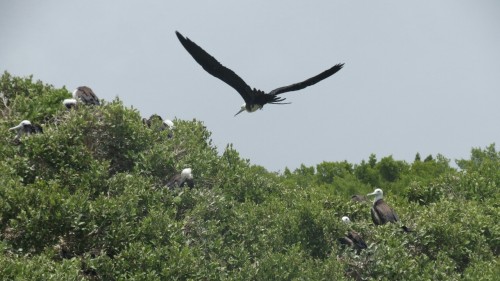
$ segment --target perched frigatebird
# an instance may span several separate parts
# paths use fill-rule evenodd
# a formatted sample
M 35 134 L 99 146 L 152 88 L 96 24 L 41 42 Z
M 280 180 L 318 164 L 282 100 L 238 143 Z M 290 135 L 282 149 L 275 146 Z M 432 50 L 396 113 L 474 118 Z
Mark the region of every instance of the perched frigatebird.
M 73 94 L 73 98 L 80 101 L 84 104 L 89 105 L 100 105 L 100 101 L 92 90 L 92 89 L 86 86 L 81 86 L 74 90 Z
M 28 120 L 22 120 L 19 125 L 8 129 L 11 130 L 17 130 L 17 133 L 15 139 L 14 137 L 14 141 L 19 141 L 20 137 L 24 134 L 29 135 L 33 133 L 35 134 L 38 133 L 43 133 L 43 130 L 41 126 L 37 124 L 33 124 Z
M 360 234 L 353 230 L 349 230 L 346 236 L 343 237 L 338 239 L 341 244 L 343 244 L 347 245 L 356 249 L 358 254 L 362 251 L 360 250 L 366 249 L 367 247 L 366 243 L 365 243 Z M 350 219 L 346 216 L 344 216 L 343 218 L 342 216 L 342 220 L 345 224 L 349 224 L 351 223 Z
M 375 225 L 382 225 L 388 222 L 396 223 L 399 219 L 397 215 L 393 210 L 383 199 L 383 192 L 380 188 L 376 188 L 373 193 L 367 194 L 369 196 L 375 196 L 374 202 L 371 211 L 371 216 L 373 221 Z
M 173 131 L 175 128 L 174 122 L 168 119 L 164 120 L 162 119 L 164 118 L 156 114 L 154 114 L 149 117 L 149 119 L 143 118 L 142 120 L 144 125 L 145 123 L 150 129 L 154 121 L 155 122 L 162 122 L 160 126 L 159 125 L 159 130 L 163 131 L 168 129 L 169 131 L 167 137 L 172 139 L 173 135 Z
M 168 188 L 181 187 L 185 184 L 189 185 L 188 186 L 188 187 L 193 188 L 194 186 L 194 182 L 191 168 L 184 168 L 181 173 L 173 176 L 167 183 L 166 185 Z
M 76 108 L 77 104 L 77 100 L 73 98 L 69 99 L 64 99 L 63 101 L 63 105 L 69 110 L 75 108 Z
M 277 88 L 268 93 L 251 87 L 241 78 L 234 72 L 220 63 L 212 56 L 205 51 L 199 46 L 188 38 L 176 31 L 177 36 L 183 46 L 200 65 L 210 74 L 218 78 L 232 87 L 241 95 L 245 102 L 241 107 L 240 111 L 235 114 L 235 116 L 244 111 L 253 112 L 258 109 L 262 109 L 265 104 L 286 104 L 283 97 L 278 97 L 278 95 L 287 92 L 300 90 L 309 86 L 313 85 L 326 78 L 334 74 L 342 68 L 344 64 L 342 63 L 336 65 L 315 76 L 301 82 Z
M 371 211 L 371 216 L 373 221 L 375 225 L 382 225 L 388 223 L 386 222 L 397 223 L 399 220 L 399 218 L 392 208 L 383 200 L 383 193 L 382 189 L 378 188 L 372 193 L 366 195 L 369 196 L 375 196 L 374 202 Z M 413 231 L 404 225 L 400 227 L 406 232 L 411 232 Z

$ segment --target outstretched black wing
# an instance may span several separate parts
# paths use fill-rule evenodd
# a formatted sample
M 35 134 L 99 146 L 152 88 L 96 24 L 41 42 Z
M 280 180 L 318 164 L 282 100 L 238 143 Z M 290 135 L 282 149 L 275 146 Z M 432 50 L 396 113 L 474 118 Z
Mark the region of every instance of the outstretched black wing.
M 231 70 L 220 63 L 212 56 L 205 51 L 199 46 L 188 38 L 176 31 L 176 34 L 179 40 L 184 47 L 191 55 L 207 72 L 223 81 L 232 87 L 242 96 L 246 103 L 252 103 L 253 99 L 252 92 L 251 88 L 244 81 L 244 80 Z
M 307 87 L 315 84 L 322 80 L 323 80 L 329 77 L 337 72 L 342 68 L 344 64 L 342 63 L 334 66 L 327 70 L 326 70 L 319 74 L 304 81 L 272 90 L 269 94 L 272 95 L 276 95 L 281 94 L 287 92 L 300 90 Z

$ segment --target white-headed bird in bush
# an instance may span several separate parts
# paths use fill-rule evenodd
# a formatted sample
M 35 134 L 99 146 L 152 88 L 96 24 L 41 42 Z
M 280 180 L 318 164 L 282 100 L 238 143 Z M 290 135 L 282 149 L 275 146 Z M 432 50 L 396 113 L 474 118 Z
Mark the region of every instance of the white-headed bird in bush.
M 375 196 L 374 202 L 371 211 L 371 216 L 373 221 L 375 225 L 382 225 L 388 223 L 386 222 L 397 223 L 399 220 L 399 218 L 392 208 L 383 200 L 383 193 L 382 189 L 378 188 L 372 193 L 367 194 L 367 196 Z M 411 232 L 411 230 L 405 226 L 402 226 L 402 229 L 406 232 Z
M 349 230 L 345 236 L 341 238 L 339 238 L 339 243 L 344 244 L 356 249 L 357 253 L 359 254 L 362 250 L 367 248 L 367 246 L 360 234 L 353 230 Z M 344 216 L 342 218 L 343 223 L 348 224 L 352 223 L 351 222 L 349 218 L 350 217 Z
M 168 188 L 183 187 L 186 183 L 188 187 L 193 188 L 194 186 L 194 182 L 191 168 L 184 168 L 181 173 L 174 175 L 167 183 L 166 185 Z

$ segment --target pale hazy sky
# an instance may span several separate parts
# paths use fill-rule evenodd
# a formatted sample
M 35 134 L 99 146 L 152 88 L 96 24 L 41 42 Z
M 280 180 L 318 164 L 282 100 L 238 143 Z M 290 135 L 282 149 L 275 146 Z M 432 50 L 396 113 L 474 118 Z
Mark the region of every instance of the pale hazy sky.
M 500 140 L 500 1 L 429 0 L 425 1 L 260 1 L 37 1 L 2 1 L 0 5 L 0 70 L 19 76 L 33 75 L 44 82 L 71 90 L 82 85 L 90 86 L 99 97 L 108 101 L 119 95 L 126 105 L 136 107 L 144 117 L 156 112 L 165 118 L 198 119 L 204 121 L 221 153 L 229 142 L 246 158 L 273 171 L 297 168 L 300 164 L 313 165 L 326 161 L 348 161 L 357 164 L 374 152 L 378 158 L 391 155 L 396 159 L 412 161 L 417 152 L 424 156 L 440 153 L 452 160 L 469 157 L 471 147 L 484 147 Z M 340 62 L 346 63 L 344 68 L 332 77 L 301 91 L 283 94 L 291 105 L 266 105 L 263 110 L 234 116 L 244 101 L 234 89 L 204 71 L 183 48 L 175 36 L 175 29 L 191 39 L 240 76 L 251 86 L 265 91 L 304 80 Z

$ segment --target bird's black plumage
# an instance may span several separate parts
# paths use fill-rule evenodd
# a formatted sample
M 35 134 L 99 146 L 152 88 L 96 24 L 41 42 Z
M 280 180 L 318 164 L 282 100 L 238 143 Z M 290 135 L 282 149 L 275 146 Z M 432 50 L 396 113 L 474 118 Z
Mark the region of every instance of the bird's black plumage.
M 149 127 L 153 124 L 154 120 L 158 120 L 159 122 L 163 122 L 163 118 L 160 116 L 156 114 L 152 114 L 149 118 L 149 119 L 144 118 L 142 119 L 143 123 Z
M 373 221 L 375 225 L 382 225 L 388 223 L 388 222 L 393 223 L 399 223 L 399 217 L 394 211 L 383 199 L 383 192 L 380 188 L 376 188 L 373 193 L 368 194 L 368 196 L 375 195 L 375 200 L 371 209 L 371 216 Z M 412 232 L 413 230 L 409 228 L 404 225 L 401 226 L 404 232 Z
M 167 182 L 166 186 L 169 188 L 183 187 L 185 183 L 189 188 L 193 188 L 194 187 L 194 183 L 193 179 L 190 179 L 182 178 L 180 174 L 174 176 Z
M 360 251 L 367 248 L 367 246 L 360 234 L 352 230 L 348 232 L 346 236 L 339 238 L 338 241 L 342 244 L 343 244 L 347 245 L 356 249 L 359 255 Z
M 92 89 L 86 86 L 79 86 L 73 93 L 73 98 L 79 100 L 84 104 L 91 105 L 100 105 L 100 101 L 92 90 Z
M 173 189 L 171 188 L 183 187 L 186 183 L 189 188 L 193 188 L 194 186 L 194 182 L 191 168 L 186 168 L 179 174 L 172 176 L 166 185 L 167 187 Z
M 374 224 L 378 225 L 382 225 L 388 222 L 392 222 L 393 223 L 398 222 L 399 219 L 397 215 L 393 210 L 383 199 L 380 199 L 375 202 L 374 203 L 371 209 L 371 214 Z
M 15 137 L 13 141 L 14 144 L 19 144 L 21 143 L 20 139 L 23 134 L 27 135 L 34 134 L 38 134 L 43 133 L 43 130 L 41 126 L 37 124 L 33 124 L 28 120 L 23 120 L 20 124 L 16 126 L 9 129 L 10 130 L 16 130 L 17 132 Z
M 144 125 L 148 126 L 148 129 L 152 127 L 154 123 L 158 123 L 157 124 L 161 122 L 161 125 L 157 126 L 158 130 L 163 131 L 169 129 L 168 135 L 167 136 L 169 139 L 173 137 L 173 132 L 174 126 L 172 121 L 170 120 L 166 120 L 164 121 L 162 117 L 156 114 L 154 114 L 149 117 L 149 119 L 143 118 L 142 121 Z
M 246 105 L 245 106 L 247 111 L 252 112 L 268 103 L 273 104 L 282 104 L 285 98 L 276 96 L 278 95 L 287 92 L 300 90 L 309 86 L 313 85 L 326 78 L 334 74 L 342 68 L 344 64 L 338 64 L 313 77 L 301 82 L 282 87 L 277 88 L 271 91 L 267 94 L 263 91 L 253 88 L 253 89 L 240 77 L 230 69 L 224 66 L 199 46 L 188 38 L 176 31 L 176 34 L 179 40 L 184 47 L 191 55 L 207 72 L 223 81 L 235 89 L 242 97 L 245 101 Z
M 338 239 L 341 244 L 343 244 L 347 245 L 356 249 L 358 254 L 359 254 L 362 250 L 367 248 L 367 246 L 360 234 L 353 230 L 349 230 L 345 236 Z M 344 216 L 343 218 L 342 216 L 342 221 L 347 224 L 351 223 L 350 219 L 346 216 Z

